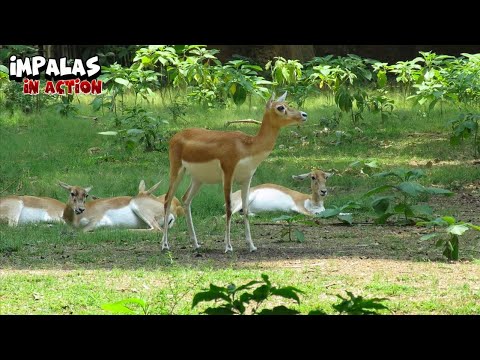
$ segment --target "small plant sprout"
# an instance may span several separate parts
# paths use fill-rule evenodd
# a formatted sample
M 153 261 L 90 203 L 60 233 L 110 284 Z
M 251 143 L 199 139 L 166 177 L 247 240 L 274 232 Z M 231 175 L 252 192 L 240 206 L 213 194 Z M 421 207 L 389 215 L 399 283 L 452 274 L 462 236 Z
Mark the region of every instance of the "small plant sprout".
M 453 216 L 445 216 L 426 222 L 418 222 L 416 225 L 434 227 L 434 232 L 436 227 L 446 227 L 445 232 L 447 236 L 446 237 L 439 233 L 435 232 L 422 236 L 419 240 L 428 240 L 436 238 L 436 246 L 444 248 L 443 254 L 449 261 L 457 261 L 459 258 L 459 236 L 461 236 L 467 231 L 471 229 L 480 231 L 480 226 L 475 225 L 461 221 L 457 221 Z

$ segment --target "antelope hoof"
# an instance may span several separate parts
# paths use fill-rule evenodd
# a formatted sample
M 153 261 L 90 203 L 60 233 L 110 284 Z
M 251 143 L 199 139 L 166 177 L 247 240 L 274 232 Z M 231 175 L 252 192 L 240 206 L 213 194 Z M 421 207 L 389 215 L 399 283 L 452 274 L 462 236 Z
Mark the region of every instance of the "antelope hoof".
M 169 250 L 169 245 L 167 244 L 162 244 L 162 251 L 165 250 Z
M 194 244 L 194 249 L 196 250 L 201 248 L 201 245 L 197 243 L 198 244 Z
M 257 247 L 254 246 L 250 248 L 250 252 L 254 252 L 257 251 Z
M 225 249 L 225 253 L 232 252 L 233 252 L 233 248 L 230 244 L 230 246 L 227 245 Z

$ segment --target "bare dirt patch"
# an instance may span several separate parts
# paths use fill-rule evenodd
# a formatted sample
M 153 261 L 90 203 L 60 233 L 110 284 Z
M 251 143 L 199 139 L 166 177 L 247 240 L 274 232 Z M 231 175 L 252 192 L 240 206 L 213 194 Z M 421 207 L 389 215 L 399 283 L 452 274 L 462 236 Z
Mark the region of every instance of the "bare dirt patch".
M 430 232 L 430 229 L 408 226 L 386 225 L 382 226 L 374 225 L 371 219 L 362 218 L 360 214 L 355 219 L 358 223 L 352 226 L 341 225 L 334 220 L 329 220 L 317 226 L 311 227 L 294 224 L 294 228 L 301 230 L 305 235 L 304 242 L 288 241 L 280 236 L 280 232 L 285 225 L 277 224 L 252 222 L 252 236 L 259 251 L 250 253 L 243 239 L 243 220 L 236 220 L 233 226 L 237 230 L 233 238 L 234 253 L 224 254 L 223 233 L 208 236 L 199 234 L 199 238 L 203 244 L 201 251 L 194 251 L 185 232 L 172 232 L 171 252 L 161 252 L 160 237 L 155 240 L 140 237 L 130 242 L 107 241 L 99 243 L 58 243 L 51 246 L 45 244 L 41 249 L 37 246 L 25 246 L 18 251 L 0 253 L 0 269 L 66 269 L 159 268 L 173 265 L 220 268 L 226 266 L 233 267 L 261 267 L 265 266 L 286 267 L 307 265 L 323 259 L 390 260 L 417 262 L 446 262 L 441 249 L 434 247 L 434 240 L 426 241 L 419 240 L 421 236 Z M 465 191 L 448 198 L 439 197 L 430 201 L 435 209 L 442 209 L 454 203 L 458 210 L 457 219 L 480 225 L 480 194 L 474 189 L 470 191 Z M 480 256 L 480 232 L 470 231 L 461 237 L 460 256 L 464 263 Z

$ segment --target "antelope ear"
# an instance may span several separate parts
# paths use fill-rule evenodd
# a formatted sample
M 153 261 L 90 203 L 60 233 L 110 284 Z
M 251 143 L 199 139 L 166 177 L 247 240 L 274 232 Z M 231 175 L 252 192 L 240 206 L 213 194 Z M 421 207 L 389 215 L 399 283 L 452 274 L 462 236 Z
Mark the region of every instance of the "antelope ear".
M 59 181 L 58 180 L 58 185 L 67 190 L 70 191 L 71 187 L 71 186 L 63 182 Z
M 89 193 L 93 187 L 91 186 L 89 187 L 88 187 L 84 189 L 86 193 Z
M 161 183 L 163 181 L 160 181 L 154 185 L 148 190 L 147 191 L 148 194 L 152 194 L 158 187 Z
M 335 174 L 332 173 L 324 172 L 325 178 L 327 179 Z
M 292 178 L 296 180 L 303 180 L 310 176 L 310 173 L 306 173 L 306 174 L 297 175 L 293 175 Z
M 284 102 L 286 98 L 287 94 L 287 91 L 284 91 L 286 92 L 275 101 L 280 102 Z
M 139 184 L 139 189 L 138 187 L 139 192 L 144 192 L 145 190 L 145 185 L 146 187 L 144 180 L 141 180 Z
M 275 102 L 275 92 L 272 92 L 272 94 L 271 98 L 267 101 L 266 105 L 266 109 L 272 108 L 271 107 L 271 105 L 274 100 Z

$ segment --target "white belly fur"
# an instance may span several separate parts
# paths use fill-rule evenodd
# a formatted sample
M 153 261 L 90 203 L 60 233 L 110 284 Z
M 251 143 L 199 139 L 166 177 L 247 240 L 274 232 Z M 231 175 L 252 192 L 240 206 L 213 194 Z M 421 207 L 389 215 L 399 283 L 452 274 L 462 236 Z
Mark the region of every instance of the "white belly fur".
M 223 173 L 220 164 L 220 160 L 212 160 L 212 161 L 200 163 L 191 163 L 182 161 L 182 165 L 185 167 L 187 172 L 194 178 L 203 183 L 210 184 L 218 183 L 222 182 L 223 177 Z
M 194 178 L 203 183 L 210 184 L 219 183 L 223 182 L 223 172 L 221 168 L 219 159 L 216 159 L 211 161 L 200 163 L 194 163 L 182 161 L 182 165 L 185 167 L 187 172 Z M 238 162 L 234 172 L 234 180 L 241 182 L 252 177 L 259 164 L 268 156 L 269 152 L 264 152 L 253 156 L 242 159 Z
M 141 229 L 144 228 L 148 228 L 147 224 L 134 213 L 130 208 L 131 207 L 126 206 L 118 209 L 113 209 L 107 210 L 102 218 L 97 223 L 95 227 L 114 227 L 137 228 Z
M 48 212 L 47 211 L 43 209 L 35 208 L 23 207 L 19 219 L 19 224 L 22 224 L 34 222 L 47 222 L 60 221 L 60 219 L 55 219 L 49 216 Z
M 297 207 L 295 203 L 292 198 L 288 195 L 278 190 L 274 189 L 259 189 L 249 193 L 249 212 L 254 213 L 258 212 L 277 211 L 282 211 L 286 212 L 297 211 Z

